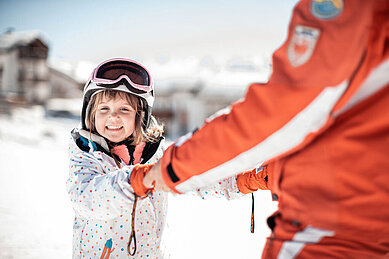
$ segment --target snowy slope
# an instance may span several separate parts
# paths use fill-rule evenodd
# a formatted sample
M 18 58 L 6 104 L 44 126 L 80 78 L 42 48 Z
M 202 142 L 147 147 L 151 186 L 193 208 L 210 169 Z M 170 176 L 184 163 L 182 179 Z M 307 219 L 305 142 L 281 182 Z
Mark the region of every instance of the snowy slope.
M 68 164 L 67 147 L 69 132 L 78 122 L 73 120 L 61 119 L 46 119 L 42 107 L 36 107 L 26 110 L 19 110 L 11 117 L 0 116 L 0 254 L 0 258 L 29 259 L 64 259 L 71 258 L 72 228 L 73 212 L 65 188 L 65 183 L 68 173 Z M 265 223 L 266 217 L 276 209 L 276 204 L 270 201 L 270 194 L 265 191 L 255 193 L 256 199 L 255 215 L 256 219 L 256 230 L 253 235 L 250 231 L 251 195 L 232 201 L 216 199 L 203 200 L 197 197 L 187 195 L 177 196 L 169 195 L 168 227 L 165 234 L 166 246 L 171 259 L 212 258 L 260 258 L 261 251 L 269 231 Z
M 72 220 L 72 212 L 65 188 L 68 164 L 66 150 L 66 140 L 65 135 L 73 122 L 60 122 L 44 120 L 42 116 L 43 112 L 39 107 L 28 110 L 20 110 L 12 119 L 0 117 L 0 229 L 0 258 L 71 258 Z

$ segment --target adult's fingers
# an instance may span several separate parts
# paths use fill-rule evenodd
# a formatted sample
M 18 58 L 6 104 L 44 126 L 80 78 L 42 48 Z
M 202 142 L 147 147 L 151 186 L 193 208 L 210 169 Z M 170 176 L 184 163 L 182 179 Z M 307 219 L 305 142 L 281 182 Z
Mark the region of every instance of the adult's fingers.
M 143 184 L 146 188 L 150 189 L 154 187 L 155 181 L 155 175 L 157 170 L 156 170 L 153 168 L 156 166 L 152 167 L 148 173 L 147 173 L 143 179 Z
M 163 180 L 160 168 L 160 163 L 158 162 L 153 166 L 148 174 L 147 173 L 143 180 L 143 184 L 148 188 L 154 188 L 155 190 L 169 192 L 171 191 L 169 187 L 166 186 Z

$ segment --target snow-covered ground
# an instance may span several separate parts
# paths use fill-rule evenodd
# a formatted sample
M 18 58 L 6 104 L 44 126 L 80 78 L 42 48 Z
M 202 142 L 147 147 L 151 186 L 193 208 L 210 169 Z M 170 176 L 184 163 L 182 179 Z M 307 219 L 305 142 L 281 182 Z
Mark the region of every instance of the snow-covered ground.
M 68 175 L 67 144 L 70 130 L 79 123 L 75 120 L 44 117 L 44 111 L 40 106 L 27 109 L 19 109 L 10 117 L 0 114 L 0 258 L 27 259 L 64 259 L 71 258 L 73 212 L 64 185 Z M 254 234 L 250 234 L 251 196 L 229 201 L 218 199 L 203 200 L 197 197 L 187 195 L 169 196 L 168 226 L 165 235 L 171 259 L 212 258 L 259 258 L 269 230 L 265 223 L 266 219 L 276 208 L 276 203 L 272 202 L 267 191 L 255 192 L 255 212 L 256 228 Z

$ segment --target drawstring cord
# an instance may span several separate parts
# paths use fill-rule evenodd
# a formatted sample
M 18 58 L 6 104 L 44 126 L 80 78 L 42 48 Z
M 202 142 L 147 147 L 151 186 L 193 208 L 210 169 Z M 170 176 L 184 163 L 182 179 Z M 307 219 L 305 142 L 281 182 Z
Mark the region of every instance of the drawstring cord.
M 134 256 L 137 249 L 136 241 L 135 228 L 135 216 L 136 208 L 138 197 L 135 193 L 135 198 L 133 206 L 132 215 L 131 228 L 131 232 L 127 249 L 129 254 L 132 256 Z M 132 253 L 131 251 L 131 246 L 132 240 L 134 243 L 134 249 Z
M 134 256 L 136 252 L 137 248 L 137 245 L 135 231 L 135 221 L 136 207 L 138 199 L 138 196 L 135 192 L 134 195 L 135 197 L 132 211 L 131 228 L 131 232 L 127 248 L 128 253 L 132 256 Z M 121 165 L 118 159 L 116 158 L 112 148 L 111 152 L 112 156 L 114 159 L 118 167 L 121 168 Z M 134 164 L 134 158 L 131 154 L 131 157 L 129 163 L 130 164 Z M 131 245 L 133 243 L 133 250 L 131 253 Z M 143 144 L 142 149 L 143 151 L 144 146 Z
M 251 220 L 251 233 L 254 233 L 255 222 L 254 221 L 254 197 L 253 193 L 251 193 L 252 197 L 252 205 Z

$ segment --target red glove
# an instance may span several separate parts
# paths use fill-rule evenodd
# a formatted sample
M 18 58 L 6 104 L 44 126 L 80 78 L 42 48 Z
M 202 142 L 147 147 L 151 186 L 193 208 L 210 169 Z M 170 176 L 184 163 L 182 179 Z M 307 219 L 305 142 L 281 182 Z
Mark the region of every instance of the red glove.
M 150 170 L 154 165 L 155 164 L 139 164 L 134 167 L 131 173 L 130 178 L 130 183 L 134 191 L 138 196 L 143 197 L 154 190 L 154 188 L 149 189 L 144 186 L 143 183 L 143 179 L 144 177 Z

